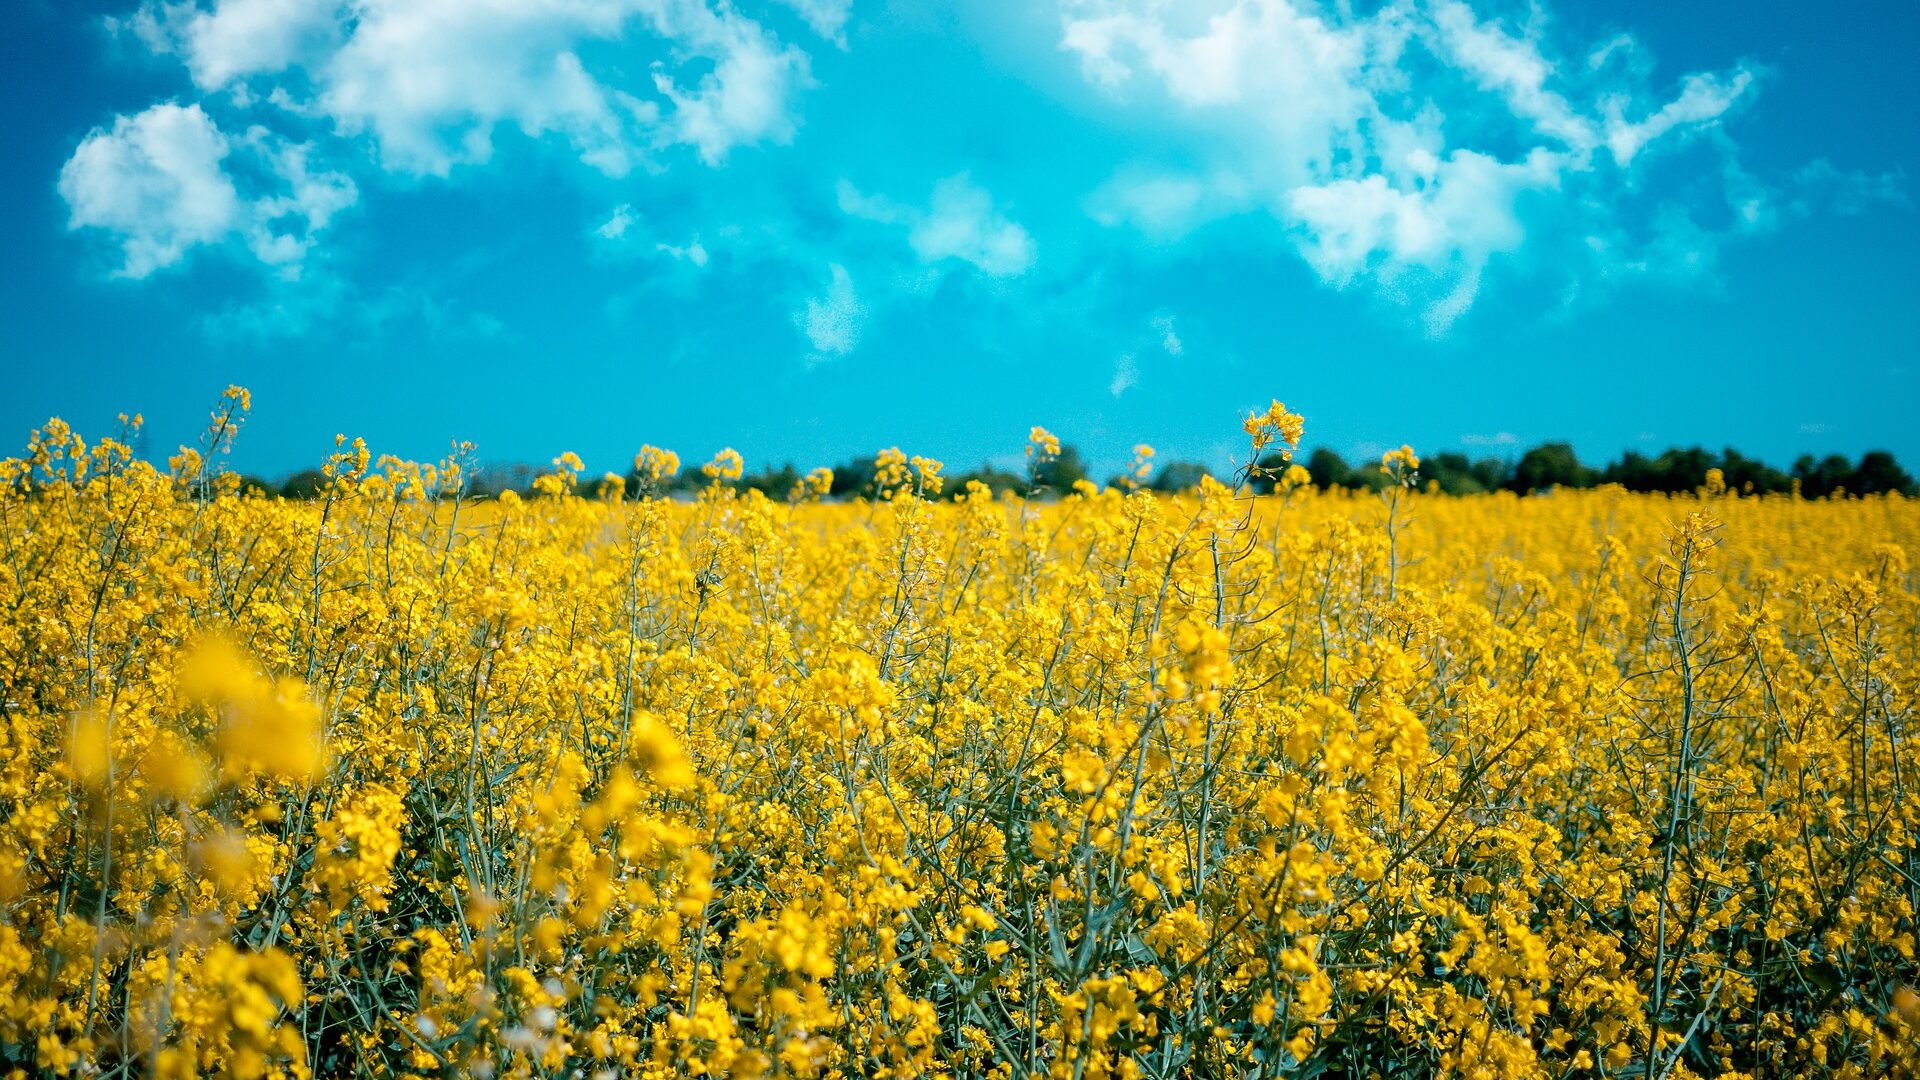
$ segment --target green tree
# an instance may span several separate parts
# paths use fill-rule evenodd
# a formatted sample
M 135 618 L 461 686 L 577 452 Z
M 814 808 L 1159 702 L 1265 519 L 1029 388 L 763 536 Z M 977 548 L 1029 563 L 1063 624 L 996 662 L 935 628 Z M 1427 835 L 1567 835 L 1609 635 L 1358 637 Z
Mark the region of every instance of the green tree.
M 1874 494 L 1894 492 L 1911 495 L 1915 493 L 1915 480 L 1898 463 L 1891 453 L 1883 450 L 1874 450 L 1863 454 L 1847 486 L 1849 491 L 1859 494 Z
M 279 493 L 285 498 L 297 500 L 305 500 L 317 497 L 326 485 L 326 477 L 320 469 L 308 468 L 294 473 L 281 484 Z
M 1205 465 L 1188 461 L 1174 461 L 1163 465 L 1158 471 L 1151 484 L 1152 489 L 1159 492 L 1181 492 L 1197 488 L 1203 478 L 1212 475 Z
M 1523 494 L 1558 486 L 1575 487 L 1589 487 L 1593 481 L 1593 471 L 1581 464 L 1571 444 L 1564 442 L 1553 442 L 1539 445 L 1527 451 L 1517 463 L 1508 487 Z
M 1802 495 L 1809 498 L 1820 498 L 1829 496 L 1846 487 L 1853 478 L 1854 469 L 1844 456 L 1833 454 L 1817 460 L 1811 455 L 1802 455 L 1793 465 L 1792 476 L 1800 482 Z
M 1306 465 L 1314 484 L 1322 489 L 1338 486 L 1350 486 L 1353 480 L 1352 469 L 1341 455 L 1327 447 L 1316 447 L 1309 456 Z
M 1060 494 L 1069 493 L 1076 482 L 1087 478 L 1088 472 L 1085 462 L 1077 448 L 1071 444 L 1062 444 L 1059 454 L 1039 464 L 1033 473 L 1036 486 Z
M 747 488 L 757 490 L 771 499 L 778 501 L 786 498 L 800 478 L 800 474 L 790 462 L 776 469 L 770 466 L 746 477 L 744 483 Z
M 1721 467 L 1725 481 L 1731 490 L 1761 494 L 1785 492 L 1791 489 L 1791 478 L 1784 472 L 1755 459 L 1748 458 L 1731 448 L 1723 450 Z
M 956 495 L 964 492 L 969 482 L 977 481 L 985 485 L 997 496 L 1007 492 L 1023 492 L 1028 484 L 1026 478 L 998 468 L 990 464 L 984 464 L 977 469 L 947 477 L 944 494 Z
M 1451 494 L 1468 494 L 1497 491 L 1506 488 L 1512 479 L 1513 467 L 1508 461 L 1494 457 L 1470 459 L 1465 454 L 1454 451 L 1441 451 L 1435 454 L 1423 456 L 1420 471 L 1421 477 L 1437 482 L 1443 492 Z
M 851 498 L 871 494 L 875 473 L 873 462 L 869 459 L 854 458 L 835 468 L 832 482 L 829 489 L 829 496 L 836 498 Z

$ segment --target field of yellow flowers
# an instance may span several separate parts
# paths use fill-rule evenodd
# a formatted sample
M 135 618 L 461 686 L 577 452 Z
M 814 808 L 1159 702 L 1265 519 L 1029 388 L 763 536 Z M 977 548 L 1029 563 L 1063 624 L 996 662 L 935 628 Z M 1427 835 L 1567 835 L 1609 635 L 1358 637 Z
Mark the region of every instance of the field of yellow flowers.
M 89 443 L 55 420 L 0 475 L 0 1069 L 51 1075 L 1110 1077 L 1428 1076 L 1853 1077 L 1916 1075 L 1920 805 L 1918 504 L 1895 496 L 1825 501 L 1726 492 L 1713 476 L 1684 498 L 1599 491 L 1451 498 L 1423 491 L 1412 451 L 1387 454 L 1384 494 L 1318 493 L 1283 465 L 1268 496 L 1213 482 L 1179 498 L 1120 488 L 1004 496 L 942 489 L 939 463 L 885 451 L 870 498 L 830 505 L 818 472 L 783 502 L 736 489 L 738 455 L 716 458 L 697 501 L 655 496 L 675 457 L 643 449 L 632 485 L 582 479 L 566 454 L 529 498 L 463 501 L 460 459 L 423 467 L 342 442 L 312 503 L 248 495 L 214 466 L 245 412 L 233 390 L 203 445 L 160 469 L 133 457 L 126 436 Z M 1247 418 L 1248 461 L 1273 461 L 1300 440 L 1300 420 L 1278 405 Z M 1041 463 L 1058 445 L 1036 428 L 1028 454 Z

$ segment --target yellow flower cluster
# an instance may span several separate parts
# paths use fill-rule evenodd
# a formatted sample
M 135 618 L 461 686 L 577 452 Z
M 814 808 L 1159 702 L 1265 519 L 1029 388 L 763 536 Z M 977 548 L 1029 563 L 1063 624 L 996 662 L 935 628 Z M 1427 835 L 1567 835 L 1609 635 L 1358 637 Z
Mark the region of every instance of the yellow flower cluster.
M 1304 433 L 1304 417 L 1287 410 L 1286 406 L 1275 399 L 1264 413 L 1250 413 L 1243 421 L 1243 428 L 1250 438 L 1253 451 L 1265 450 L 1277 437 L 1283 445 L 1282 454 L 1289 454 L 1297 448 Z
M 657 481 L 675 476 L 680 471 L 680 459 L 674 452 L 654 447 L 650 445 L 644 445 L 636 455 L 633 466 L 634 470 L 648 480 Z
M 789 495 L 789 502 L 815 502 L 827 496 L 831 491 L 835 476 L 834 471 L 826 467 L 816 467 L 796 481 Z
M 735 481 L 740 479 L 744 472 L 744 461 L 739 452 L 731 448 L 726 448 L 721 451 L 708 463 L 701 467 L 702 474 L 712 481 Z
M 943 493 L 938 462 L 885 450 L 867 499 L 828 504 L 831 474 L 812 473 L 787 502 L 735 487 L 740 457 L 723 452 L 688 502 L 658 496 L 678 457 L 646 447 L 634 464 L 641 490 L 576 491 L 582 461 L 566 453 L 531 498 L 466 499 L 460 458 L 414 466 L 341 439 L 311 503 L 249 495 L 212 467 L 247 411 L 237 390 L 222 398 L 209 437 L 165 472 L 134 458 L 127 435 L 91 443 L 52 422 L 0 474 L 0 1071 L 54 1075 L 1142 1078 L 1286 1075 L 1713 1078 L 1914 1076 L 1920 1068 L 1920 774 L 1914 704 L 1920 688 L 1920 506 L 1895 496 L 1817 502 L 1731 493 L 1711 478 L 1684 497 L 1593 491 L 1449 498 L 1421 491 L 1411 448 L 1388 452 L 1379 494 L 1321 493 L 1265 455 L 1298 446 L 1301 419 L 1278 404 L 1247 419 L 1251 476 L 1276 477 L 1271 496 L 1215 481 L 1178 498 L 1143 490 L 1145 446 L 1126 490 Z M 1036 427 L 1028 451 L 1039 462 L 1061 451 Z

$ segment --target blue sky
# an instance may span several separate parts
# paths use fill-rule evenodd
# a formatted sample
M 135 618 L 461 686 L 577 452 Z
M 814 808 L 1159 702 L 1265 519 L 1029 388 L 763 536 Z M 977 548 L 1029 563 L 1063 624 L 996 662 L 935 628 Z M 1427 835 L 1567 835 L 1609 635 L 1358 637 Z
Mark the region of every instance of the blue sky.
M 1920 459 L 1920 297 L 1918 175 L 1920 16 L 1897 4 L 1757 5 L 1541 3 L 1073 0 L 955 5 L 808 0 L 714 6 L 703 0 L 15 0 L 0 15 L 0 224 L 1 426 L 16 446 L 50 414 L 100 434 L 119 411 L 143 411 L 154 454 L 189 440 L 219 388 L 247 384 L 257 403 L 234 464 L 272 476 L 318 461 L 340 431 L 406 457 L 437 458 L 454 438 L 475 440 L 484 459 L 544 461 L 571 448 L 594 469 L 620 469 L 646 441 L 699 460 L 730 444 L 756 463 L 828 464 L 894 444 L 962 466 L 1018 452 L 1029 424 L 1045 424 L 1109 467 L 1144 440 L 1169 457 L 1218 461 L 1234 446 L 1238 412 L 1278 397 L 1307 415 L 1309 440 L 1362 456 L 1399 443 L 1497 454 L 1564 437 L 1591 459 L 1676 444 L 1732 445 L 1771 459 L 1883 447 Z

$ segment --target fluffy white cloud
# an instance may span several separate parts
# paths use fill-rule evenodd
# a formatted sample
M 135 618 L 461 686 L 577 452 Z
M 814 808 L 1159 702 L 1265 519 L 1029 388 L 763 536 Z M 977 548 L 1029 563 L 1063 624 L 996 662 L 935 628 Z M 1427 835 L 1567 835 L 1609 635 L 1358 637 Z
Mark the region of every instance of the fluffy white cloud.
M 110 128 L 96 129 L 84 139 L 61 171 L 58 188 L 70 207 L 69 227 L 99 229 L 113 234 L 122 254 L 119 275 L 138 279 L 180 261 L 191 248 L 239 240 L 261 261 L 295 274 L 316 233 L 357 197 L 352 181 L 337 173 L 311 171 L 308 146 L 287 144 L 259 128 L 231 138 L 199 106 L 162 103 L 131 116 L 117 116 Z M 243 194 L 228 166 L 231 158 L 247 166 L 250 192 Z
M 846 355 L 856 347 L 866 319 L 866 310 L 855 289 L 850 274 L 842 264 L 834 263 L 829 266 L 830 278 L 824 295 L 807 299 L 802 310 L 796 315 L 796 322 L 820 357 Z
M 1012 279 L 1026 273 L 1035 263 L 1035 246 L 1029 233 L 996 205 L 990 193 L 962 173 L 936 181 L 924 206 L 863 193 L 844 179 L 838 186 L 838 203 L 847 218 L 886 225 L 890 240 L 882 249 L 868 249 L 859 292 L 841 260 L 830 263 L 831 275 L 824 294 L 807 299 L 793 318 L 815 348 L 815 360 L 852 351 L 872 313 L 937 287 L 954 264 L 962 264 L 992 279 Z
M 926 208 L 904 205 L 882 197 L 864 195 L 847 182 L 839 186 L 840 209 L 851 216 L 906 227 L 908 244 L 922 262 L 932 264 L 949 258 L 965 262 L 993 277 L 1010 277 L 1025 273 L 1036 259 L 1035 245 L 1026 230 L 995 206 L 991 194 L 963 173 L 942 179 L 935 184 Z
M 1596 143 L 1595 124 L 1577 112 L 1565 97 L 1548 86 L 1555 78 L 1554 65 L 1542 54 L 1538 40 L 1515 36 L 1498 24 L 1480 21 L 1469 6 L 1456 0 L 1432 5 L 1428 39 L 1434 43 L 1436 55 L 1449 62 L 1481 89 L 1499 95 L 1514 119 L 1523 121 L 1536 133 L 1583 154 Z
M 455 165 L 484 163 L 491 157 L 495 127 L 509 122 L 530 136 L 557 135 L 565 139 L 586 163 L 612 176 L 627 173 L 635 162 L 637 126 L 652 121 L 645 103 L 622 96 L 590 75 L 574 49 L 585 40 L 615 36 L 625 19 L 624 5 L 607 3 L 442 2 L 438 0 L 368 0 L 361 9 L 350 36 L 309 70 L 316 90 L 313 105 L 344 134 L 371 134 L 385 166 L 396 171 L 445 176 Z
M 120 274 L 138 278 L 179 261 L 191 247 L 220 241 L 232 231 L 241 215 L 241 200 L 222 164 L 229 152 L 229 141 L 198 106 L 159 104 L 135 116 L 117 116 L 110 130 L 97 129 L 84 139 L 62 170 L 58 188 L 70 207 L 70 228 L 102 228 L 120 234 L 124 258 Z
M 1363 11 L 1328 0 L 1233 0 L 1196 7 L 1145 0 L 1062 0 L 1061 48 L 1077 57 L 1084 77 L 1145 123 L 1163 123 L 1199 163 L 1182 171 L 1125 165 L 1087 201 L 1097 221 L 1172 240 L 1208 220 L 1256 208 L 1280 221 L 1313 271 L 1337 288 L 1363 280 L 1423 309 L 1430 330 L 1441 332 L 1472 304 L 1488 267 L 1547 232 L 1589 258 L 1609 258 L 1608 272 L 1664 260 L 1675 268 L 1710 266 L 1711 254 L 1676 252 L 1671 241 L 1684 233 L 1709 246 L 1721 235 L 1695 224 L 1690 207 L 1648 206 L 1631 169 L 1654 145 L 1679 145 L 1687 133 L 1712 128 L 1753 94 L 1757 75 L 1748 67 L 1687 75 L 1672 95 L 1656 92 L 1630 38 L 1620 36 L 1587 51 L 1563 48 L 1541 9 L 1520 29 L 1480 15 L 1463 0 L 1395 0 Z M 1727 164 L 1726 207 L 1739 222 L 1767 209 L 1748 176 Z M 1706 142 L 1731 162 L 1732 142 L 1722 138 Z M 1755 227 L 1737 223 L 1727 236 Z
M 438 176 L 491 160 L 497 133 L 508 129 L 564 143 L 586 167 L 621 177 L 675 146 L 685 147 L 712 166 L 740 146 L 791 139 L 795 97 L 811 83 L 807 56 L 725 0 L 145 0 L 130 16 L 108 22 L 160 54 L 177 57 L 205 98 L 193 104 L 159 104 L 87 136 L 61 174 L 74 225 L 109 230 L 126 252 L 122 273 L 140 277 L 178 261 L 188 249 L 239 235 L 263 262 L 295 267 L 326 220 L 354 199 L 355 185 L 342 174 L 310 171 L 309 159 L 372 160 L 389 172 Z M 839 42 L 847 19 L 846 0 L 788 0 L 815 31 Z M 266 193 L 247 196 L 237 189 L 233 165 L 241 159 L 273 181 Z M 699 265 L 706 251 L 696 242 L 660 250 Z M 311 147 L 272 133 L 266 125 L 320 140 Z
M 346 175 L 332 171 L 316 173 L 309 167 L 311 146 L 287 144 L 257 126 L 248 132 L 245 145 L 264 162 L 276 186 L 249 203 L 248 244 L 263 262 L 294 267 L 307 255 L 316 233 L 327 227 L 333 216 L 356 202 L 358 189 Z
M 621 204 L 614 209 L 608 219 L 595 230 L 598 236 L 606 240 L 618 240 L 624 237 L 638 219 L 630 204 Z
M 1552 189 L 1560 181 L 1559 162 L 1549 151 L 1537 150 L 1521 163 L 1507 164 L 1475 151 L 1455 151 L 1446 161 L 1426 163 L 1424 182 L 1410 189 L 1397 188 L 1379 173 L 1295 188 L 1286 194 L 1286 210 L 1305 230 L 1301 253 L 1323 279 L 1343 287 L 1361 273 L 1374 272 L 1390 282 L 1412 267 L 1451 280 L 1451 288 L 1426 311 L 1430 331 L 1443 332 L 1471 303 L 1477 293 L 1481 273 L 1492 253 L 1516 251 L 1526 235 L 1515 211 L 1516 193 L 1526 189 Z
M 1209 195 L 1206 185 L 1196 177 L 1175 175 L 1150 176 L 1127 178 L 1116 177 L 1101 186 L 1089 200 L 1088 211 L 1095 219 L 1106 225 L 1130 224 L 1146 233 L 1167 236 L 1179 236 L 1192 228 L 1198 210 Z
M 1034 244 L 1026 230 L 996 209 L 989 193 L 962 175 L 943 179 L 935 185 L 927 214 L 915 223 L 909 235 L 909 243 L 925 262 L 952 257 L 972 264 L 991 276 L 1019 275 L 1032 266 L 1035 258 Z
M 640 253 L 663 255 L 675 261 L 687 263 L 697 268 L 705 268 L 711 255 L 697 235 L 682 245 L 657 240 L 642 228 L 642 218 L 632 205 L 624 203 L 615 207 L 607 219 L 592 230 L 606 248 L 621 255 L 629 256 Z
M 127 18 L 108 22 L 130 30 L 157 53 L 179 55 L 197 86 L 207 91 L 222 88 L 235 80 L 262 73 L 276 73 L 321 54 L 338 42 L 345 11 L 337 0 L 218 0 L 208 9 L 191 2 L 160 2 L 149 0 Z
M 1711 73 L 1690 75 L 1683 82 L 1680 94 L 1640 121 L 1627 121 L 1623 115 L 1621 98 L 1609 98 L 1604 107 L 1607 113 L 1607 144 L 1615 159 L 1623 166 L 1630 164 L 1641 148 L 1671 131 L 1715 122 L 1735 105 L 1753 84 L 1753 72 L 1740 68 L 1724 77 Z
M 851 13 L 852 0 L 781 0 L 784 4 L 798 14 L 814 32 L 844 48 L 845 44 L 845 26 Z
M 709 253 L 697 236 L 684 245 L 676 245 L 663 242 L 656 243 L 655 250 L 673 259 L 689 263 L 696 267 L 705 267 L 709 260 Z
M 786 142 L 795 130 L 787 101 L 811 82 L 807 57 L 795 48 L 781 45 L 757 24 L 734 13 L 730 6 L 712 10 L 700 4 L 685 6 L 677 18 L 655 20 L 660 31 L 713 58 L 713 67 L 691 90 L 680 87 L 663 71 L 655 71 L 656 87 L 676 106 L 670 130 L 678 141 L 692 145 L 709 165 L 722 161 L 732 147 L 762 141 Z
M 791 99 L 810 82 L 807 56 L 725 2 L 698 0 L 150 0 L 120 23 L 157 52 L 178 55 L 201 90 L 242 89 L 300 116 L 327 119 L 342 136 L 371 135 L 385 167 L 400 172 L 446 176 L 455 166 L 488 161 L 497 127 L 510 124 L 531 136 L 565 139 L 584 163 L 609 175 L 622 176 L 659 146 L 688 144 L 708 163 L 721 161 L 733 147 L 792 136 Z M 802 12 L 823 33 L 838 36 L 846 14 L 829 3 L 814 2 Z M 583 54 L 606 44 L 641 54 L 590 68 Z M 270 82 L 270 88 L 253 87 L 240 80 Z M 679 72 L 698 74 L 686 85 Z
M 1357 125 L 1371 110 L 1368 88 L 1370 39 L 1366 26 L 1340 27 L 1308 8 L 1283 1 L 1241 0 L 1188 29 L 1200 14 L 1197 9 L 1094 0 L 1068 4 L 1061 45 L 1079 56 L 1083 72 L 1091 80 L 1119 94 L 1128 91 L 1138 75 L 1149 75 L 1176 104 L 1200 111 L 1220 110 L 1236 115 L 1269 149 L 1268 161 L 1283 182 L 1302 180 L 1331 165 L 1333 156 L 1353 142 Z

